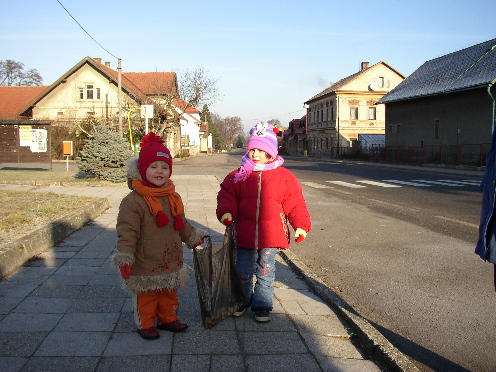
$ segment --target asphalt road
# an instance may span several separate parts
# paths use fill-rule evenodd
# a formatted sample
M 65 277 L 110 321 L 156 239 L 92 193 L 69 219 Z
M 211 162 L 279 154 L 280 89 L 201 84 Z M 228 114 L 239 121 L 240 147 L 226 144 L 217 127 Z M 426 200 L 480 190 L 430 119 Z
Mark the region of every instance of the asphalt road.
M 477 184 L 481 175 L 455 175 L 434 171 L 367 166 L 354 163 L 287 159 L 285 166 L 296 174 L 303 186 L 303 190 L 312 217 L 313 229 L 304 243 L 293 247 L 293 251 L 336 292 L 424 371 L 496 371 L 496 318 L 494 314 L 495 294 L 492 285 L 492 265 L 485 263 L 473 253 L 476 239 L 481 197 Z M 239 165 L 241 153 L 194 158 L 175 163 L 173 172 L 193 174 L 214 174 L 222 180 L 228 172 Z

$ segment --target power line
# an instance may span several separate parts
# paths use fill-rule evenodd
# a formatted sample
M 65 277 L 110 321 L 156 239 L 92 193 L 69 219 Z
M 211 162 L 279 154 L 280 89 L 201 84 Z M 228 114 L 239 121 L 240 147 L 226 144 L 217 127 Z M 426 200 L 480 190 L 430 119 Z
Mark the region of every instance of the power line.
M 72 15 L 64 6 L 61 2 L 62 1 L 56 0 L 67 13 L 77 24 L 93 41 L 105 51 L 112 56 L 117 59 L 120 59 L 110 52 L 92 36 L 87 32 L 84 28 Z

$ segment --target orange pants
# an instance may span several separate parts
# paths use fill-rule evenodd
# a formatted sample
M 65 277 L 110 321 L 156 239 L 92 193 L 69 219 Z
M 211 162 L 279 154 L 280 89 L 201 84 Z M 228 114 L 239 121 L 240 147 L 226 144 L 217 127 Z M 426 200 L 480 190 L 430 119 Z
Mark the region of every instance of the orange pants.
M 133 297 L 134 316 L 136 324 L 139 329 L 146 329 L 155 326 L 155 319 L 157 319 L 159 323 L 168 323 L 177 320 L 176 309 L 179 307 L 176 290 L 159 290 L 155 291 L 141 292 Z

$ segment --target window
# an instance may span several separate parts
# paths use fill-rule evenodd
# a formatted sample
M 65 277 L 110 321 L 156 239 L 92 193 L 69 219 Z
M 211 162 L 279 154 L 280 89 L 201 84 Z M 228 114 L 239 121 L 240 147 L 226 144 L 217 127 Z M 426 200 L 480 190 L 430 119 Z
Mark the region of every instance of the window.
M 80 99 L 84 99 L 84 90 L 85 89 L 81 88 L 79 90 L 79 97 Z
M 399 134 L 400 132 L 400 126 L 398 123 L 396 133 Z
M 384 88 L 385 84 L 384 85 L 385 80 L 384 77 L 379 77 L 379 87 Z
M 358 120 L 358 107 L 350 107 L 350 120 Z
M 62 112 L 57 112 L 57 116 L 60 117 L 64 115 L 64 113 Z
M 390 125 L 389 126 L 388 132 L 391 134 L 393 133 L 393 127 L 394 126 Z
M 93 85 L 86 85 L 86 99 L 93 99 Z
M 100 99 L 100 88 L 96 88 L 96 99 Z
M 434 135 L 435 139 L 439 139 L 439 120 L 435 120 L 434 131 Z
M 368 115 L 369 120 L 376 120 L 376 107 L 369 107 L 368 110 L 369 115 Z

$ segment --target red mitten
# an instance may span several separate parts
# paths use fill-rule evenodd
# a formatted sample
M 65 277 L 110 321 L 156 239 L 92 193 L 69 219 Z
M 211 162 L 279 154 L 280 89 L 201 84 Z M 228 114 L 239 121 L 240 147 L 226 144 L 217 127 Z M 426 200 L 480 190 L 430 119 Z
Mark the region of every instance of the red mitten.
M 230 226 L 233 222 L 232 215 L 229 213 L 225 213 L 221 218 L 222 223 L 226 226 Z
M 130 275 L 130 271 L 131 271 L 129 263 L 124 265 L 120 266 L 120 269 L 121 277 L 126 280 L 129 279 Z
M 307 233 L 306 231 L 300 228 L 297 228 L 295 232 L 295 242 L 299 243 L 303 241 L 306 237 Z
M 158 226 L 161 227 L 167 225 L 169 222 L 169 218 L 161 211 L 159 211 L 156 216 L 156 221 Z

